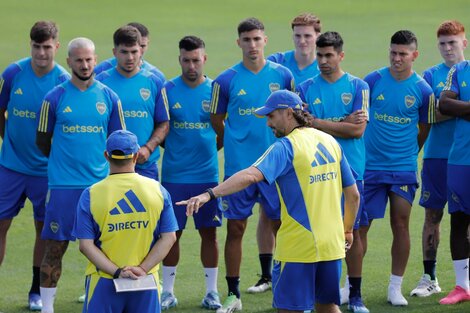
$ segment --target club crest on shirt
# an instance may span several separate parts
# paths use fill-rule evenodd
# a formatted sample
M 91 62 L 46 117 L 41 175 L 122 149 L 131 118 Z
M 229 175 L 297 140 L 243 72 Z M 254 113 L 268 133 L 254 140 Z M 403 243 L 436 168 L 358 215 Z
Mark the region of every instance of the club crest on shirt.
M 350 93 L 342 93 L 341 95 L 341 99 L 344 105 L 348 105 L 351 102 L 352 98 L 352 94 Z
M 144 101 L 147 101 L 149 98 L 151 94 L 150 90 L 145 88 L 141 88 L 140 91 L 140 95 Z
M 203 100 L 201 104 L 202 106 L 203 111 L 205 112 L 209 112 L 210 110 L 210 101 L 208 100 Z
M 424 191 L 422 194 L 422 200 L 425 202 L 429 200 L 430 196 L 430 192 L 428 191 Z
M 106 107 L 105 103 L 101 102 L 97 102 L 96 104 L 96 108 L 99 114 L 103 115 L 106 111 Z
M 406 96 L 405 97 L 405 104 L 407 108 L 411 108 L 415 103 L 416 102 L 416 98 L 413 96 L 408 95 Z
M 274 91 L 280 90 L 280 84 L 278 83 L 270 83 L 269 86 L 269 88 L 271 92 L 276 92 Z
M 56 222 L 51 222 L 50 224 L 50 228 L 52 232 L 57 233 L 57 232 L 59 229 L 60 225 Z

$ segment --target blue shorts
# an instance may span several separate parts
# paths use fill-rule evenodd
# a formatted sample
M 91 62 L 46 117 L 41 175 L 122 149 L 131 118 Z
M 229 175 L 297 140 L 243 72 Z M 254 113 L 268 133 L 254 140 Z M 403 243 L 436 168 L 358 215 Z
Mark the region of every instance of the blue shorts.
M 80 197 L 84 189 L 51 189 L 49 192 L 49 197 L 46 209 L 46 213 L 43 230 L 41 235 L 42 239 L 61 241 L 75 241 L 76 237 L 72 235 L 77 209 L 77 205 Z
M 273 307 L 279 309 L 299 311 L 312 310 L 315 303 L 326 304 L 334 303 L 340 306 L 340 288 L 341 266 L 341 260 L 337 260 L 312 263 L 302 263 L 282 262 L 275 260 L 272 275 Z
M 187 220 L 186 211 L 186 207 L 174 204 L 179 201 L 186 200 L 194 196 L 196 196 L 202 193 L 209 188 L 217 187 L 217 183 L 194 184 L 163 183 L 162 184 L 171 196 L 175 215 L 178 223 L 178 230 L 183 230 L 185 228 Z M 220 227 L 222 224 L 222 219 L 221 198 L 207 202 L 204 206 L 199 209 L 198 213 L 193 215 L 196 229 L 212 227 Z
M 159 175 L 157 165 L 156 163 L 146 168 L 140 168 L 136 167 L 135 170 L 135 172 L 141 175 L 152 179 L 159 180 Z
M 11 219 L 18 215 L 21 208 L 23 208 L 26 198 L 30 199 L 33 206 L 34 219 L 37 221 L 44 221 L 45 213 L 45 204 L 48 187 L 48 181 L 47 177 L 44 177 L 28 175 L 14 171 L 0 165 L 0 219 Z
M 368 217 L 367 214 L 364 209 L 364 184 L 362 180 L 357 180 L 356 183 L 357 188 L 359 192 L 360 197 L 360 201 L 358 211 L 357 213 L 355 222 L 354 227 L 355 230 L 359 229 L 362 226 L 367 226 L 369 225 L 368 221 Z M 344 217 L 344 196 L 342 196 L 342 211 Z
M 223 197 L 222 205 L 225 218 L 229 219 L 240 220 L 246 219 L 253 214 L 252 213 L 253 206 L 258 202 L 264 210 L 267 216 L 271 219 L 276 220 L 280 220 L 280 202 L 278 192 L 275 183 L 269 185 L 266 181 L 262 181 L 252 185 L 236 193 Z M 224 180 L 229 179 L 226 176 Z
M 389 193 L 392 192 L 401 197 L 412 204 L 415 196 L 416 191 L 419 186 L 417 182 L 416 172 L 403 172 L 381 171 L 370 171 L 366 170 L 364 177 L 364 196 L 365 204 L 364 208 L 367 214 L 369 220 L 381 218 L 384 218 L 386 207 L 387 206 Z
M 421 195 L 419 203 L 422 207 L 432 209 L 443 210 L 447 202 L 447 181 L 442 178 L 447 177 L 447 159 L 424 159 L 421 175 L 421 180 L 422 186 L 421 191 Z
M 82 313 L 117 313 L 128 312 L 151 313 L 161 313 L 159 298 L 157 290 L 150 290 L 130 292 L 123 292 L 117 293 L 112 279 L 109 279 L 101 277 L 97 274 L 93 274 L 86 277 L 86 297 Z
M 447 177 L 448 191 L 448 211 L 450 214 L 458 212 L 463 212 L 468 215 L 470 215 L 470 194 L 469 190 L 470 182 L 470 166 L 460 165 L 455 165 L 449 164 L 448 167 Z

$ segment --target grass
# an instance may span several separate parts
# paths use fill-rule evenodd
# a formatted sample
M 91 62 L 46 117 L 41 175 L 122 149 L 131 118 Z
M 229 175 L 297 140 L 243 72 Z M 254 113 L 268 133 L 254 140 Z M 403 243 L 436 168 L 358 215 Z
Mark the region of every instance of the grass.
M 57 55 L 57 61 L 65 66 L 66 43 L 76 36 L 87 36 L 95 42 L 99 59 L 108 58 L 111 54 L 113 30 L 129 21 L 138 21 L 147 25 L 151 32 L 151 45 L 145 59 L 158 66 L 170 79 L 180 73 L 177 61 L 177 42 L 183 35 L 192 34 L 202 37 L 206 42 L 208 57 L 205 74 L 213 78 L 223 70 L 240 60 L 240 51 L 236 44 L 236 26 L 241 19 L 251 16 L 259 17 L 265 24 L 269 39 L 265 54 L 292 49 L 290 21 L 295 15 L 310 10 L 321 18 L 324 30 L 337 30 L 344 38 L 346 55 L 342 68 L 355 75 L 361 77 L 373 70 L 388 64 L 388 45 L 390 36 L 398 29 L 411 29 L 418 35 L 420 55 L 414 67 L 419 72 L 441 60 L 436 48 L 435 29 L 444 19 L 457 19 L 467 23 L 470 10 L 466 0 L 455 0 L 446 5 L 442 1 L 400 0 L 393 1 L 347 0 L 315 1 L 311 0 L 281 1 L 258 0 L 198 1 L 170 0 L 150 1 L 84 1 L 24 0 L 19 1 L 3 1 L 0 6 L 0 26 L 3 31 L 0 43 L 0 69 L 4 68 L 11 62 L 29 54 L 28 35 L 31 24 L 40 19 L 52 19 L 59 23 L 62 46 Z M 447 307 L 438 305 L 439 296 L 421 299 L 409 297 L 409 307 L 393 308 L 386 303 L 386 290 L 390 269 L 390 255 L 391 235 L 388 218 L 375 222 L 370 232 L 369 249 L 364 265 L 363 296 L 371 312 L 411 312 L 415 313 L 470 312 L 470 303 Z M 29 203 L 15 220 L 10 231 L 6 259 L 0 269 L 0 312 L 7 313 L 26 312 L 26 294 L 30 284 L 33 234 L 33 225 Z M 178 271 L 175 291 L 181 303 L 173 312 L 205 312 L 198 307 L 204 292 L 204 280 L 199 258 L 198 233 L 191 229 L 184 233 L 182 240 L 182 257 Z M 76 243 L 72 243 L 65 257 L 63 274 L 59 287 L 56 303 L 56 312 L 81 312 L 81 306 L 75 299 L 83 293 L 83 277 L 85 258 L 80 254 Z M 412 249 L 403 287 L 405 294 L 414 288 L 422 273 L 420 238 L 424 212 L 415 202 L 411 220 Z M 242 291 L 256 281 L 259 270 L 255 232 L 257 213 L 250 220 L 244 243 L 241 287 Z M 438 276 L 445 294 L 454 286 L 454 277 L 449 248 L 449 217 L 445 215 L 442 225 L 442 238 L 438 258 Z M 242 293 L 244 312 L 271 312 L 271 293 L 256 296 Z M 220 253 L 219 291 L 223 295 L 226 291 L 223 251 L 225 230 L 223 226 L 219 233 Z

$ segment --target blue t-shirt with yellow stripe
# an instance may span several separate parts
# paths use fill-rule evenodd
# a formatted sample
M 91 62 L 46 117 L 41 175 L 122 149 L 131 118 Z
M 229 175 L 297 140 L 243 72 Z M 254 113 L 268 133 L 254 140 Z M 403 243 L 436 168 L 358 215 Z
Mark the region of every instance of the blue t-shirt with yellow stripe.
M 456 120 L 455 130 L 453 139 L 453 143 L 449 154 L 448 163 L 455 165 L 461 165 L 470 166 L 470 122 L 462 118 L 457 117 Z M 449 91 L 454 92 L 459 100 L 466 101 L 470 106 L 470 61 L 466 60 L 453 66 L 449 72 L 444 91 Z
M 428 137 L 424 146 L 424 150 L 423 159 L 447 159 L 452 145 L 455 126 L 455 118 L 432 124 Z M 437 102 L 445 85 L 448 73 L 450 69 L 445 63 L 441 63 L 426 70 L 423 74 L 424 79 L 433 90 Z
M 57 85 L 65 81 L 70 77 L 64 68 L 57 64 L 55 64 L 52 70 L 46 74 L 40 77 L 36 76 L 31 64 L 31 58 L 30 57 L 18 61 L 8 66 L 2 74 L 0 81 L 0 108 L 6 109 L 7 115 L 5 123 L 5 128 L 2 146 L 0 152 L 0 164 L 5 167 L 10 169 L 28 175 L 47 177 L 47 159 L 37 147 L 35 142 L 38 119 L 37 113 L 46 94 Z
M 391 75 L 388 66 L 368 74 L 365 79 L 370 89 L 370 106 L 369 123 L 365 132 L 366 162 L 366 170 L 405 171 L 417 171 L 417 157 L 419 148 L 417 139 L 418 133 L 418 123 L 435 123 L 435 105 L 434 94 L 430 86 L 414 71 L 411 76 L 404 80 L 398 81 Z
M 266 100 L 272 92 L 283 89 L 294 90 L 294 81 L 291 72 L 283 66 L 267 60 L 265 66 L 256 74 L 247 69 L 242 62 L 225 71 L 216 78 L 212 85 L 211 114 L 226 114 L 224 137 L 225 176 L 230 176 L 252 164 L 276 140 L 271 129 L 267 127 L 265 118 L 259 118 L 254 115 L 254 111 L 265 104 Z
M 311 128 L 299 128 L 293 130 L 290 134 L 276 142 L 252 165 L 260 170 L 268 183 L 276 182 L 280 197 L 281 205 L 281 225 L 276 237 L 276 249 L 274 258 L 279 261 L 290 262 L 308 263 L 341 259 L 345 256 L 343 220 L 341 210 L 341 198 L 343 189 L 356 183 L 347 160 L 343 155 L 342 149 L 333 137 L 321 131 Z
M 115 91 L 121 101 L 125 122 L 127 130 L 131 131 L 137 136 L 139 145 L 142 146 L 149 140 L 157 124 L 168 121 L 169 117 L 167 109 L 161 100 L 161 95 L 162 83 L 153 73 L 143 70 L 141 70 L 133 76 L 128 78 L 119 73 L 115 67 L 98 75 L 96 79 Z M 154 165 L 158 160 L 160 156 L 160 149 L 157 147 L 144 164 L 136 164 L 136 168 L 144 169 Z
M 142 70 L 148 71 L 154 74 L 159 79 L 161 84 L 164 84 L 166 80 L 165 76 L 162 71 L 161 71 L 156 67 L 150 63 L 144 60 L 142 60 L 142 62 L 140 66 Z M 101 73 L 110 69 L 117 66 L 117 59 L 114 57 L 107 59 L 97 65 L 94 69 L 95 74 L 98 75 Z
M 120 101 L 118 97 L 110 88 L 95 80 L 85 91 L 81 91 L 69 80 L 56 87 L 46 95 L 41 108 L 39 121 L 38 132 L 53 134 L 48 166 L 49 188 L 54 189 L 68 189 L 85 188 L 107 176 L 109 167 L 104 155 L 107 136 L 116 130 L 125 129 L 125 124 Z
M 136 266 L 141 263 L 158 240 L 161 233 L 172 232 L 178 230 L 170 196 L 166 190 L 155 180 L 133 173 L 124 173 L 120 174 L 114 174 L 84 190 L 80 198 L 77 208 L 77 215 L 74 226 L 74 235 L 79 239 L 92 239 L 97 247 L 115 264 L 119 267 L 129 266 Z M 90 261 L 86 269 L 86 275 L 97 273 L 103 277 L 112 278 L 111 276 L 98 270 Z M 157 275 L 158 265 L 148 272 Z
M 291 72 L 293 74 L 296 86 L 298 86 L 305 81 L 321 73 L 320 72 L 316 58 L 313 63 L 303 69 L 299 69 L 298 65 L 295 59 L 295 50 L 290 51 L 282 52 L 275 53 L 267 57 L 267 60 L 269 60 L 282 65 L 289 69 Z
M 194 88 L 189 87 L 180 76 L 166 83 L 162 93 L 162 98 L 169 110 L 170 116 L 170 129 L 165 141 L 165 151 L 162 164 L 162 181 L 172 183 L 209 183 L 218 181 L 218 165 L 216 141 L 216 135 L 210 122 L 211 79 L 206 77 L 203 83 Z
M 336 122 L 340 122 L 349 115 L 358 110 L 363 110 L 368 112 L 369 96 L 369 87 L 364 81 L 352 75 L 346 73 L 334 83 L 327 82 L 320 74 L 310 79 L 303 83 L 298 87 L 301 99 L 308 105 L 308 111 L 317 118 Z M 350 164 L 357 174 L 357 179 L 362 181 L 365 168 L 365 153 L 364 138 L 348 138 L 334 137 L 340 144 Z

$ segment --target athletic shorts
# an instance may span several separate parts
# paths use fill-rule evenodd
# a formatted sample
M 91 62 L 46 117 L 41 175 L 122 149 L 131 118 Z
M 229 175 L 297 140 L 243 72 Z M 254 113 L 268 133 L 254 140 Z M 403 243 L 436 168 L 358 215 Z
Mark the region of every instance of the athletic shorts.
M 47 177 L 44 177 L 28 175 L 14 171 L 0 165 L 0 219 L 11 219 L 18 215 L 19 212 L 24 206 L 26 198 L 31 200 L 33 207 L 33 213 L 35 221 L 44 221 L 45 213 L 45 204 L 48 187 L 48 181 Z
M 112 279 L 104 278 L 95 273 L 86 277 L 86 297 L 82 313 L 117 313 L 128 312 L 151 313 L 161 313 L 158 291 L 156 290 L 151 290 L 127 292 L 123 292 L 117 293 Z
M 217 187 L 217 183 L 192 184 L 162 183 L 163 187 L 168 191 L 171 196 L 174 211 L 178 224 L 178 230 L 183 230 L 185 228 L 187 220 L 186 211 L 186 207 L 174 204 L 179 201 L 185 200 L 205 192 L 209 188 Z M 198 213 L 194 214 L 193 216 L 196 229 L 212 227 L 220 227 L 222 224 L 222 218 L 221 199 L 219 198 L 208 202 L 199 209 Z
M 355 230 L 359 229 L 362 226 L 369 226 L 367 214 L 364 209 L 364 185 L 362 180 L 357 180 L 356 183 L 357 188 L 359 192 L 360 197 L 360 201 L 358 211 L 357 213 L 355 222 L 354 227 Z M 344 217 L 344 195 L 342 198 L 342 211 Z
M 135 170 L 135 172 L 141 175 L 152 179 L 159 180 L 159 177 L 157 165 L 156 163 L 146 168 L 140 168 L 136 167 Z
M 455 165 L 449 164 L 448 167 L 447 177 L 448 191 L 448 211 L 450 214 L 461 211 L 468 215 L 470 215 L 470 171 L 470 166 L 460 165 Z
M 42 235 L 42 239 L 61 241 L 75 241 L 76 237 L 72 235 L 77 209 L 77 205 L 80 197 L 84 189 L 51 189 L 48 196 L 49 198 L 46 207 L 46 213 Z
M 364 195 L 365 205 L 364 207 L 369 220 L 375 219 L 384 218 L 386 208 L 388 201 L 389 193 L 392 192 L 401 197 L 412 204 L 415 196 L 416 191 L 419 186 L 417 182 L 416 172 L 403 172 L 381 171 L 366 171 L 364 177 Z
M 224 217 L 228 219 L 241 220 L 247 219 L 252 213 L 253 206 L 258 202 L 264 210 L 267 216 L 271 219 L 276 220 L 280 220 L 280 202 L 277 189 L 275 183 L 269 185 L 266 181 L 262 181 L 252 185 L 236 193 L 223 197 L 222 198 L 222 205 Z M 229 179 L 226 176 L 224 180 Z
M 301 263 L 283 262 L 275 260 L 272 275 L 273 308 L 297 311 L 312 310 L 315 303 L 326 304 L 334 303 L 340 306 L 340 288 L 341 266 L 341 260 L 337 260 L 311 263 Z
M 443 210 L 447 202 L 447 181 L 443 178 L 447 176 L 447 159 L 424 159 L 421 175 L 421 180 L 422 186 L 421 191 L 421 195 L 419 203 L 421 207 L 432 209 Z

